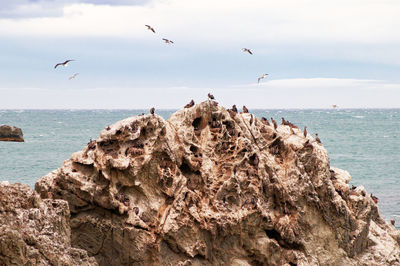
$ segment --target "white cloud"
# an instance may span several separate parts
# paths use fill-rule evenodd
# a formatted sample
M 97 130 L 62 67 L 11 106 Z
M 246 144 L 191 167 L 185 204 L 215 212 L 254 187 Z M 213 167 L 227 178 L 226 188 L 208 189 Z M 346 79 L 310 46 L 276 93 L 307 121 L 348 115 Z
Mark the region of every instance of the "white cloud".
M 85 35 L 130 37 L 135 38 L 143 38 L 147 32 L 143 31 L 143 23 L 154 25 L 160 33 L 170 35 L 181 40 L 189 40 L 206 42 L 243 40 L 239 43 L 257 43 L 260 47 L 263 42 L 282 43 L 292 42 L 299 43 L 312 41 L 320 43 L 329 43 L 333 41 L 343 43 L 371 43 L 400 42 L 400 35 L 396 34 L 400 25 L 400 17 L 397 12 L 400 8 L 400 2 L 396 1 L 350 0 L 327 1 L 311 0 L 283 0 L 279 1 L 265 0 L 235 1 L 229 0 L 205 0 L 201 1 L 193 0 L 172 0 L 168 1 L 155 1 L 148 5 L 117 6 L 86 4 L 64 4 L 63 16 L 58 18 L 40 18 L 16 20 L 0 19 L 0 33 L 5 34 L 62 35 L 80 36 Z M 31 4 L 32 10 L 38 5 L 48 4 L 48 1 Z
M 44 89 L 26 88 L 0 89 L 3 93 L 5 99 L 2 108 L 32 108 L 36 109 L 51 108 L 77 108 L 81 109 L 106 108 L 124 109 L 147 108 L 154 106 L 158 108 L 180 108 L 192 99 L 198 102 L 206 100 L 206 96 L 209 91 L 214 95 L 221 105 L 229 107 L 235 104 L 239 106 L 245 105 L 250 108 L 269 108 L 273 109 L 294 108 L 330 108 L 332 104 L 336 104 L 343 108 L 400 108 L 398 97 L 400 90 L 400 83 L 393 83 L 376 80 L 368 80 L 325 78 L 313 78 L 311 79 L 293 79 L 271 80 L 258 84 L 239 85 L 231 87 L 205 88 L 181 87 L 157 88 L 109 88 L 75 89 Z

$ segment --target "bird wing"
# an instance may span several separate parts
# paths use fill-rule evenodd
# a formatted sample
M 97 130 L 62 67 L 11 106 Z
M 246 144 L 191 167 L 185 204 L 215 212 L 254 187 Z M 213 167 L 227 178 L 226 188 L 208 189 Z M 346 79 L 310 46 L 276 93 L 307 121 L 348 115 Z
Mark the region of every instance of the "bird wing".
M 53 67 L 56 68 L 60 65 L 63 65 L 63 63 L 58 63 Z
M 251 54 L 254 54 L 249 50 L 248 49 L 249 54 L 253 55 Z

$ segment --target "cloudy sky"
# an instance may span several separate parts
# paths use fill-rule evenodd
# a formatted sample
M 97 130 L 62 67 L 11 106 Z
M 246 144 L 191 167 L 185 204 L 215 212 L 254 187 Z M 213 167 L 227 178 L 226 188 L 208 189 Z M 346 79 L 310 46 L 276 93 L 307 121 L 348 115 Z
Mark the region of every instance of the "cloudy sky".
M 161 0 L 0 0 L 0 109 L 11 108 L 15 109 L 26 108 L 44 109 L 53 108 L 147 108 L 153 106 L 157 108 L 180 108 L 192 99 L 196 101 L 205 100 L 208 92 L 212 92 L 222 105 L 245 104 L 251 108 L 329 108 L 333 103 L 345 108 L 400 107 L 400 15 L 400 0 L 338 0 L 334 1 L 316 0 Z M 67 66 L 54 69 L 54 65 L 67 59 L 76 59 Z M 257 85 L 257 77 L 267 72 L 269 77 Z M 171 46 L 162 42 L 162 37 L 175 41 Z M 145 24 L 153 25 L 157 34 L 146 29 Z M 252 49 L 253 55 L 240 51 L 244 47 Z M 80 73 L 74 80 L 67 79 L 75 73 Z

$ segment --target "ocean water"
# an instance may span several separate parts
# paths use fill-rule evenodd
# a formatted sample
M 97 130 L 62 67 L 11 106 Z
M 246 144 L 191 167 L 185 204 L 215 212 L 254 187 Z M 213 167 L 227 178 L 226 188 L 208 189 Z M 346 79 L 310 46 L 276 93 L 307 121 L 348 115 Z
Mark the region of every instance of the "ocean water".
M 379 210 L 385 220 L 395 219 L 397 227 L 400 223 L 400 109 L 332 109 L 330 110 L 250 110 L 258 117 L 264 116 L 268 118 L 273 117 L 279 122 L 282 116 L 302 128 L 306 125 L 309 133 L 313 135 L 317 132 L 330 156 L 331 165 L 349 171 L 352 177 L 350 184 L 355 186 L 363 185 L 368 193 L 372 193 L 379 198 Z M 0 142 L 0 181 L 18 182 L 27 184 L 33 187 L 37 179 L 60 167 L 63 161 L 68 159 L 73 152 L 82 150 L 91 138 L 96 140 L 101 130 L 119 120 L 148 111 L 149 110 L 0 110 L 0 124 L 14 125 L 23 129 L 25 143 Z M 167 119 L 175 110 L 157 110 L 157 113 Z

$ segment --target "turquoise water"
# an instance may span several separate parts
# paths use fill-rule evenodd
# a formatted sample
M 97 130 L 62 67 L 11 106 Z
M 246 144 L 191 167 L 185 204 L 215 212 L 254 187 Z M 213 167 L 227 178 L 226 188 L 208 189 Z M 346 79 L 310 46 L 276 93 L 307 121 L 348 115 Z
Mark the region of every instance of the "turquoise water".
M 257 116 L 273 117 L 279 121 L 282 116 L 302 128 L 306 124 L 309 133 L 313 134 L 317 131 L 330 156 L 331 165 L 349 171 L 352 176 L 351 184 L 357 186 L 363 184 L 368 193 L 372 193 L 379 198 L 379 208 L 382 215 L 385 219 L 396 219 L 396 225 L 400 224 L 400 109 L 351 109 L 347 110 L 250 110 Z M 63 161 L 69 158 L 72 153 L 80 150 L 86 145 L 90 138 L 96 139 L 103 128 L 119 120 L 148 111 L 144 110 L 0 110 L 0 124 L 14 125 L 23 128 L 25 143 L 0 142 L 0 181 L 18 182 L 27 184 L 33 187 L 38 178 L 60 167 Z M 174 110 L 157 111 L 157 113 L 167 119 Z

